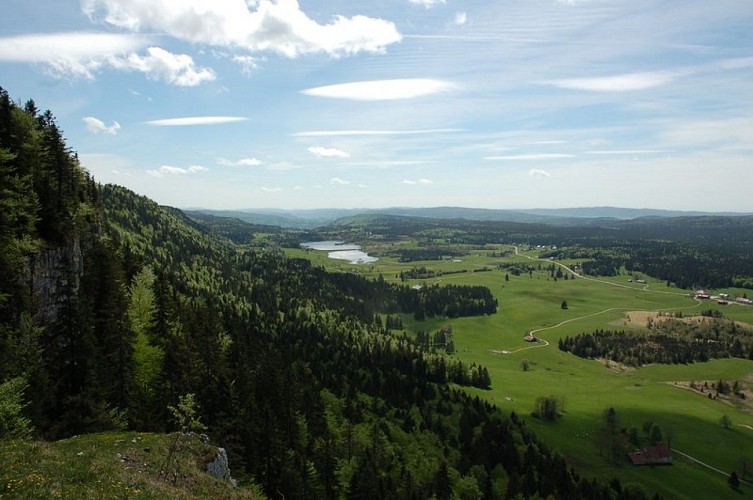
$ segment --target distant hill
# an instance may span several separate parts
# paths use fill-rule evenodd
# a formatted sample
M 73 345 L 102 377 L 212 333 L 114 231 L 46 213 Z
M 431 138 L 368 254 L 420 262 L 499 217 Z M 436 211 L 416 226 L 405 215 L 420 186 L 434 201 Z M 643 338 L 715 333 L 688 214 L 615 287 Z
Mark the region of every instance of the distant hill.
M 717 215 L 731 216 L 752 215 L 740 213 L 714 213 L 710 212 L 608 207 L 591 207 L 548 209 L 488 209 L 457 207 L 436 207 L 418 208 L 392 207 L 380 209 L 330 209 L 286 210 L 268 209 L 216 210 L 194 209 L 191 213 L 235 218 L 251 224 L 273 226 L 298 229 L 311 229 L 329 224 L 337 220 L 363 214 L 371 214 L 442 219 L 464 219 L 480 221 L 535 223 L 563 226 L 599 226 L 613 221 L 630 220 L 648 217 L 666 218 Z
M 577 218 L 600 218 L 633 219 L 644 217 L 660 217 L 665 218 L 716 215 L 732 216 L 749 215 L 744 213 L 726 212 L 721 213 L 698 211 L 685 211 L 641 208 L 642 209 L 630 208 L 626 208 L 603 206 L 605 207 L 584 207 L 552 209 L 527 209 L 521 211 L 530 214 L 556 217 Z
M 241 210 L 228 210 L 186 209 L 185 212 L 191 214 L 191 217 L 197 218 L 201 215 L 235 219 L 242 221 L 249 224 L 260 226 L 275 226 L 284 228 L 307 229 L 316 227 L 330 222 L 330 220 L 306 219 L 299 217 L 290 212 L 279 210 L 265 210 L 261 209 L 257 211 Z

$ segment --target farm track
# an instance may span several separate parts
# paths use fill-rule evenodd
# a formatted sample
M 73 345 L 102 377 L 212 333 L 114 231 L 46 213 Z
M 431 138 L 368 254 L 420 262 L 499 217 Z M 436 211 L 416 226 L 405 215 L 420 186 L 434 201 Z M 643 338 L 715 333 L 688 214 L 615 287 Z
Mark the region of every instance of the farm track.
M 618 287 L 634 291 L 638 291 L 648 293 L 659 293 L 686 297 L 687 295 L 683 293 L 654 290 L 650 290 L 648 284 L 641 288 L 634 287 L 582 275 L 574 271 L 566 265 L 559 262 L 546 259 L 537 258 L 520 254 L 517 246 L 513 246 L 516 256 L 522 256 L 530 260 L 554 263 L 581 279 Z M 536 329 L 529 332 L 532 336 L 539 332 L 557 328 L 569 323 L 589 318 L 613 311 L 632 311 L 636 308 L 607 308 L 607 309 L 586 315 L 568 319 L 557 324 Z M 547 347 L 551 344 L 549 341 L 539 337 L 538 339 L 541 343 L 512 350 L 501 349 L 491 350 L 495 354 L 513 354 L 531 349 Z M 702 303 L 701 299 L 693 298 L 696 304 L 681 308 L 676 308 L 654 309 L 658 311 L 673 309 L 691 309 L 700 306 Z
M 673 292 L 662 290 L 651 290 L 648 283 L 640 288 L 582 275 L 576 272 L 566 265 L 560 262 L 520 254 L 518 248 L 514 245 L 515 255 L 522 256 L 530 260 L 553 263 L 571 273 L 578 278 L 628 290 L 636 292 L 653 293 L 686 297 L 694 299 L 694 304 L 684 307 L 662 308 L 645 311 L 658 311 L 696 308 L 704 304 L 700 299 L 693 297 L 688 297 L 685 293 Z M 601 311 L 565 320 L 555 325 L 547 326 L 532 330 L 528 333 L 537 336 L 540 343 L 511 350 L 491 350 L 495 354 L 514 354 L 531 349 L 548 347 L 551 343 L 535 334 L 537 333 L 558 328 L 566 324 L 615 311 L 635 311 L 635 308 L 608 308 Z M 672 448 L 672 452 L 693 463 L 728 478 L 730 474 L 682 451 Z M 753 483 L 739 478 L 741 485 L 753 487 Z
M 730 473 L 725 472 L 706 463 L 700 460 L 685 453 L 674 448 L 670 448 L 672 452 L 678 454 L 687 459 L 701 466 L 718 473 L 728 478 L 730 477 Z M 741 484 L 745 484 L 749 486 L 753 486 L 753 483 L 752 483 L 741 478 L 738 478 Z

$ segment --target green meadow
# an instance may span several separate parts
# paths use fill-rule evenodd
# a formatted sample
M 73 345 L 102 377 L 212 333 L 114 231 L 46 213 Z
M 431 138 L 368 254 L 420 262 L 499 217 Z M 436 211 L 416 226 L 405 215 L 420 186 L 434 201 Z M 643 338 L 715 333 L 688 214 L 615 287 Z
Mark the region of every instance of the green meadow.
M 637 484 L 651 494 L 658 492 L 666 498 L 737 498 L 753 495 L 753 488 L 743 485 L 738 493 L 729 487 L 724 473 L 741 472 L 745 460 L 749 471 L 753 468 L 753 413 L 741 406 L 710 398 L 674 383 L 691 381 L 738 380 L 753 388 L 753 360 L 729 359 L 686 365 L 652 365 L 633 370 L 600 361 L 584 359 L 559 351 L 557 341 L 562 337 L 601 328 L 619 329 L 636 327 L 624 316 L 627 311 L 681 311 L 686 315 L 698 314 L 701 309 L 720 308 L 727 317 L 753 324 L 753 308 L 732 304 L 725 306 L 689 298 L 690 291 L 667 287 L 665 283 L 645 276 L 646 284 L 629 282 L 627 275 L 595 280 L 584 277 L 554 280 L 545 268 L 551 261 L 537 261 L 535 252 L 501 257 L 491 255 L 512 249 L 502 245 L 475 250 L 454 262 L 450 260 L 403 263 L 384 257 L 374 264 L 358 266 L 327 258 L 326 252 L 289 251 L 290 255 L 303 256 L 330 270 L 357 272 L 373 277 L 382 274 L 386 280 L 399 281 L 399 271 L 421 266 L 448 274 L 425 280 L 409 280 L 407 284 L 458 284 L 487 286 L 499 301 L 497 315 L 455 319 L 431 319 L 420 322 L 404 317 L 405 329 L 431 331 L 448 324 L 453 328 L 456 357 L 488 367 L 492 380 L 492 390 L 468 390 L 509 411 L 515 411 L 551 447 L 565 455 L 581 474 L 604 478 L 617 477 L 625 484 Z M 636 427 L 642 437 L 644 422 L 658 422 L 675 451 L 672 466 L 635 467 L 624 461 L 613 465 L 601 450 L 605 411 L 614 407 L 621 427 Z M 537 398 L 551 395 L 561 400 L 564 406 L 562 417 L 551 423 L 530 416 Z M 510 261 L 534 265 L 536 271 L 515 276 L 497 267 Z M 534 332 L 541 342 L 531 344 L 522 340 L 526 332 Z M 677 453 L 681 452 L 722 472 L 715 471 Z M 726 416 L 733 423 L 725 429 L 720 422 Z M 522 360 L 528 360 L 528 371 L 522 369 Z M 568 309 L 560 308 L 563 300 L 567 301 Z

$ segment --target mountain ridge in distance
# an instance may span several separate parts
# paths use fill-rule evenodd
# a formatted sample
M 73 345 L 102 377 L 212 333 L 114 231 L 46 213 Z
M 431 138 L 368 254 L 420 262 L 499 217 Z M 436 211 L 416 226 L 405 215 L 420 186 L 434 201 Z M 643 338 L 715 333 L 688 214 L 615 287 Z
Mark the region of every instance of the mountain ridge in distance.
M 198 208 L 185 209 L 188 211 L 223 217 L 233 217 L 249 223 L 299 229 L 310 229 L 329 224 L 339 219 L 362 214 L 376 214 L 447 219 L 466 219 L 484 221 L 498 221 L 532 223 L 539 223 L 570 226 L 575 225 L 592 225 L 610 221 L 631 220 L 642 218 L 662 218 L 712 216 L 744 216 L 753 214 L 740 212 L 689 211 L 641 208 L 626 208 L 605 206 L 591 207 L 520 209 L 492 209 L 440 206 L 423 208 L 395 207 L 376 209 L 269 209 L 214 210 Z

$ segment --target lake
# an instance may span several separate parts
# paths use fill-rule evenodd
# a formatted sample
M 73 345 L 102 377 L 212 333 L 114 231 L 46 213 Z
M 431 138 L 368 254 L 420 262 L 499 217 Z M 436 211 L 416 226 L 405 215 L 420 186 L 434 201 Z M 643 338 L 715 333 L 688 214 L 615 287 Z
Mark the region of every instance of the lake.
M 308 242 L 299 244 L 302 248 L 328 252 L 328 257 L 332 259 L 345 260 L 352 264 L 366 264 L 376 262 L 378 258 L 370 256 L 365 252 L 361 251 L 360 245 L 348 244 L 341 241 L 318 241 L 316 242 Z

